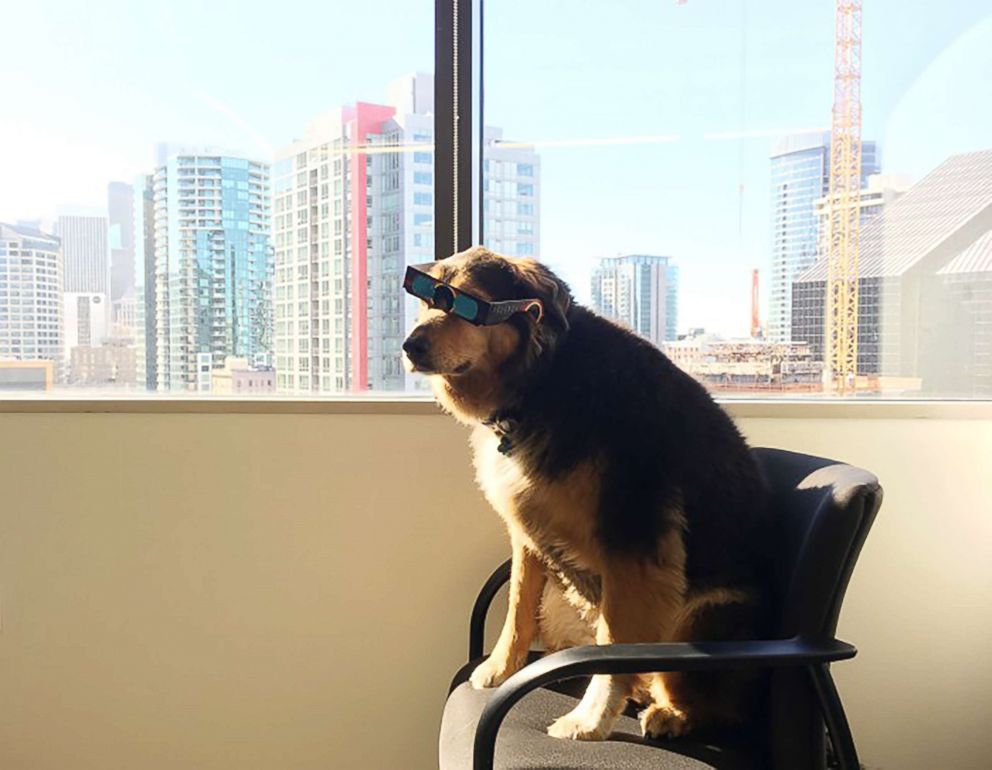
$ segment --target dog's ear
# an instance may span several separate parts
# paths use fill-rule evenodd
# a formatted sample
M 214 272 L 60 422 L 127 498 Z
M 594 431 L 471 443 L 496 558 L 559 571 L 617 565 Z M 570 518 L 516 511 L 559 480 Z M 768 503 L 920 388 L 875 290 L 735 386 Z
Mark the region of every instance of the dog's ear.
M 543 318 L 539 321 L 529 313 L 517 313 L 508 320 L 520 333 L 521 343 L 515 355 L 506 361 L 502 368 L 504 382 L 510 385 L 523 383 L 528 373 L 551 360 L 555 350 L 570 327 L 568 316 L 573 301 L 569 286 L 545 266 L 535 260 L 527 258 L 500 258 L 499 264 L 502 274 L 513 282 L 507 295 L 517 299 L 539 299 L 543 307 Z
M 544 308 L 544 318 L 541 325 L 549 324 L 556 335 L 569 330 L 568 313 L 572 303 L 571 291 L 567 284 L 544 265 L 532 259 L 518 259 L 512 262 L 518 285 L 517 290 L 522 297 L 540 299 Z

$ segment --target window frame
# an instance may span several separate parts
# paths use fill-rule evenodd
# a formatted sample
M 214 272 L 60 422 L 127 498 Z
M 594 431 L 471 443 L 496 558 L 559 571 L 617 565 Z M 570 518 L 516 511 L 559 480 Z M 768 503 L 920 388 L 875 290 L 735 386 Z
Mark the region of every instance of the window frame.
M 440 260 L 483 241 L 485 220 L 482 187 L 485 169 L 484 148 L 484 0 L 435 0 L 434 75 L 433 232 L 435 260 Z M 282 414 L 380 414 L 417 415 L 441 413 L 428 393 L 368 392 L 360 396 L 345 393 L 313 399 L 289 396 L 224 398 L 196 395 L 116 394 L 106 397 L 82 396 L 39 397 L 31 393 L 0 393 L 0 413 L 209 413 Z M 863 399 L 831 397 L 821 399 L 741 398 L 714 397 L 734 418 L 963 419 L 992 419 L 992 399 Z
M 38 398 L 29 394 L 9 394 L 0 399 L 0 413 L 43 414 L 48 413 L 69 414 L 344 414 L 422 416 L 446 416 L 428 394 L 399 394 L 374 391 L 362 396 L 347 395 L 308 399 L 285 397 L 205 397 L 194 394 L 181 397 L 130 396 Z M 734 399 L 716 398 L 717 402 L 735 419 L 841 419 L 904 420 L 908 419 L 992 421 L 992 400 L 874 400 L 835 399 L 823 401 L 795 399 Z

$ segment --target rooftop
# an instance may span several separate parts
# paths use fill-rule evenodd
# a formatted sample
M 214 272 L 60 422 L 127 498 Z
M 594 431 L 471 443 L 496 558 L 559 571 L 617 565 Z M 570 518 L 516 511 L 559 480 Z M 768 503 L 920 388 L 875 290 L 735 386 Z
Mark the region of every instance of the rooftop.
M 60 244 L 60 239 L 56 236 L 44 232 L 35 227 L 21 224 L 16 225 L 0 222 L 0 238 L 8 239 L 19 238 L 34 238 L 49 241 L 56 246 Z
M 938 271 L 938 275 L 945 275 L 984 272 L 992 272 L 992 229 L 981 236 Z
M 897 276 L 926 262 L 935 272 L 969 249 L 992 228 L 992 149 L 951 156 L 899 198 L 888 205 L 865 225 L 861 233 L 859 273 L 862 278 Z M 820 259 L 798 278 L 797 283 L 827 280 L 828 267 L 826 259 Z

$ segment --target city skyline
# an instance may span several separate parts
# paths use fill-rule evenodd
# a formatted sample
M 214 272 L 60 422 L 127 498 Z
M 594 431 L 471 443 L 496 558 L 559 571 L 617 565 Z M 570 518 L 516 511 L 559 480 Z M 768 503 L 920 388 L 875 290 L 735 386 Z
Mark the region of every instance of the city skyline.
M 678 339 L 678 317 L 679 271 L 671 256 L 630 254 L 602 259 L 591 275 L 591 308 L 597 312 L 623 324 L 662 350 L 665 343 Z
M 769 302 L 765 325 L 768 337 L 777 342 L 791 341 L 791 293 L 793 280 L 821 256 L 821 226 L 816 205 L 829 191 L 831 136 L 829 131 L 790 134 L 781 138 L 770 152 L 772 206 L 769 281 Z M 861 188 L 865 188 L 869 177 L 881 173 L 880 149 L 875 141 L 863 140 L 861 146 Z
M 601 257 L 634 252 L 678 254 L 682 268 L 684 328 L 703 326 L 731 335 L 747 333 L 749 270 L 767 271 L 767 155 L 775 138 L 799 128 L 828 125 L 832 50 L 832 9 L 771 3 L 718 9 L 699 2 L 671 8 L 641 1 L 619 11 L 590 5 L 557 37 L 529 46 L 558 12 L 556 3 L 529 5 L 521 17 L 512 2 L 487 11 L 487 122 L 505 127 L 508 139 L 534 141 L 546 164 L 541 256 L 567 279 L 586 302 L 589 270 Z M 309 46 L 327 10 L 316 8 L 305 30 L 290 22 L 291 13 L 263 17 L 247 8 L 233 21 L 224 9 L 178 2 L 166 8 L 121 8 L 100 23 L 78 9 L 51 2 L 13 9 L 13 20 L 27 28 L 42 25 L 79 55 L 74 71 L 54 76 L 53 64 L 24 56 L 10 94 L 34 120 L 29 131 L 24 118 L 0 118 L 0 152 L 9 175 L 18 180 L 16 195 L 0 188 L 0 220 L 35 218 L 62 202 L 98 203 L 109 179 L 128 180 L 148 166 L 153 142 L 174 137 L 223 146 L 242 144 L 263 156 L 286 144 L 313 114 L 334 105 L 375 97 L 398 72 L 431 69 L 433 37 L 428 22 L 419 36 L 414 25 L 385 23 L 371 8 L 334 11 L 333 45 Z M 977 76 L 990 61 L 992 20 L 966 4 L 953 4 L 935 20 L 922 23 L 913 3 L 876 2 L 865 14 L 864 131 L 885 146 L 887 169 L 918 179 L 949 155 L 974 148 L 990 119 L 989 85 Z M 207 45 L 210 29 L 233 23 L 243 38 L 275 41 L 249 61 L 225 61 L 222 47 Z M 177 54 L 168 72 L 141 53 L 154 44 L 197 54 L 204 68 Z M 375 27 L 377 44 L 390 55 L 364 58 L 365 67 L 340 67 L 355 60 L 368 43 L 346 30 Z M 619 23 L 635 38 L 617 57 L 609 53 L 619 42 L 600 33 Z M 52 104 L 63 104 L 77 119 L 52 134 Z M 576 58 L 593 41 L 609 46 L 597 57 Z M 625 189 L 624 196 L 601 195 L 596 184 Z M 93 168 L 120 170 L 101 179 L 86 179 Z M 430 4 L 408 3 L 403 7 L 430 15 Z M 528 42 L 525 60 L 507 40 Z M 16 57 L 22 42 L 14 40 L 5 55 Z M 560 77 L 560 62 L 568 62 L 569 78 Z
M 864 228 L 859 337 L 859 378 L 866 393 L 915 393 L 978 396 L 992 392 L 992 363 L 986 326 L 992 310 L 992 150 L 950 156 L 916 185 L 906 187 L 895 177 L 869 176 L 861 209 Z M 270 312 L 220 321 L 230 307 L 244 307 L 252 295 L 249 284 L 237 283 L 236 244 L 218 249 L 217 236 L 252 227 L 262 239 L 263 272 L 270 276 L 273 253 L 268 248 L 268 166 L 174 147 L 161 149 L 163 164 L 135 190 L 136 236 L 150 251 L 137 250 L 135 274 L 147 274 L 150 254 L 155 288 L 150 305 L 141 290 L 138 303 L 154 316 L 154 364 L 167 370 L 156 381 L 157 390 L 210 390 L 216 381 L 244 393 L 286 391 L 285 382 L 277 386 L 271 347 L 246 357 L 233 336 L 240 326 L 250 339 L 272 338 L 272 294 L 258 286 L 258 297 Z M 368 349 L 398 365 L 399 351 L 387 351 L 387 331 L 402 337 L 405 298 L 388 278 L 375 290 L 372 274 L 402 270 L 401 240 L 386 248 L 371 237 L 394 238 L 379 219 L 405 221 L 420 204 L 429 231 L 430 199 L 417 200 L 416 184 L 409 190 L 414 206 L 407 211 L 400 179 L 426 173 L 415 163 L 402 172 L 401 154 L 387 149 L 404 141 L 392 108 L 363 104 L 377 123 L 359 122 L 337 136 L 320 135 L 305 153 L 291 145 L 275 193 L 289 239 L 276 241 L 284 273 L 307 290 L 296 297 L 308 305 L 318 276 L 342 275 L 344 286 L 354 283 L 348 261 L 366 264 L 370 294 L 381 292 L 387 317 L 375 317 L 370 296 L 344 305 L 367 308 Z M 591 286 L 595 310 L 620 321 L 681 361 L 693 375 L 717 391 L 823 393 L 815 377 L 823 370 L 825 260 L 819 259 L 793 280 L 791 340 L 728 339 L 699 328 L 684 337 L 673 333 L 678 309 L 678 277 L 670 256 L 630 255 L 602 259 Z M 134 383 L 138 378 L 133 333 L 108 332 L 107 294 L 64 291 L 64 251 L 94 242 L 93 227 L 66 228 L 66 243 L 27 227 L 5 227 L 0 247 L 1 332 L 9 332 L 0 383 L 28 376 L 15 359 L 49 359 L 49 370 L 38 369 L 33 378 L 84 386 Z M 526 201 L 537 201 L 539 156 L 504 149 L 501 161 L 490 160 L 487 211 L 495 218 L 493 232 L 533 238 L 538 228 L 501 227 L 500 211 L 509 210 L 512 224 Z M 361 260 L 350 260 L 350 250 L 334 247 L 335 259 L 317 263 L 316 256 L 331 253 L 329 222 L 306 224 L 318 209 L 317 184 L 334 178 L 335 195 L 322 198 L 324 208 L 359 197 L 366 208 L 339 220 L 344 240 L 368 246 Z M 810 243 L 822 240 L 830 198 L 804 195 L 803 216 L 815 223 Z M 333 382 L 334 367 L 326 367 L 332 376 L 319 391 L 410 389 L 407 381 Z M 297 340 L 313 342 L 314 364 L 322 371 L 329 336 L 308 318 Z M 339 150 L 350 136 L 362 136 L 385 153 L 356 154 Z M 22 347 L 45 332 L 51 347 L 47 352 Z M 177 341 L 182 359 L 178 381 L 168 373 Z M 926 315 L 908 317 L 899 308 L 922 308 Z M 535 244 L 519 243 L 518 252 L 538 254 Z M 366 229 L 349 236 L 352 221 L 366 222 Z M 254 166 L 255 185 L 237 174 Z M 377 195 L 396 198 L 394 209 L 383 206 Z M 361 117 L 346 105 L 338 117 Z M 513 200 L 522 183 L 533 190 Z M 424 234 L 403 227 L 410 240 Z
M 399 346 L 415 305 L 398 290 L 402 266 L 433 258 L 433 90 L 429 68 L 432 40 L 378 23 L 374 40 L 345 40 L 331 51 L 301 45 L 313 32 L 294 37 L 293 60 L 278 57 L 288 26 L 281 16 L 266 27 L 256 13 L 233 19 L 224 10 L 180 0 L 166 8 L 122 8 L 102 27 L 50 0 L 39 9 L 14 11 L 19 20 L 47 19 L 53 41 L 73 34 L 79 68 L 54 79 L 51 62 L 0 58 L 0 72 L 19 71 L 8 95 L 20 108 L 14 117 L 0 117 L 0 222 L 51 222 L 49 232 L 60 236 L 62 348 L 56 379 L 63 382 L 73 348 L 88 349 L 101 332 L 119 348 L 133 332 L 148 351 L 135 376 L 160 388 L 211 388 L 210 371 L 226 367 L 226 357 L 280 370 L 280 391 L 406 390 L 416 385 L 399 366 Z M 612 314 L 603 298 L 602 266 L 624 255 L 673 255 L 679 277 L 630 305 L 624 322 L 659 345 L 686 332 L 738 340 L 749 337 L 751 269 L 762 274 L 761 325 L 774 343 L 796 340 L 789 327 L 812 299 L 792 301 L 793 282 L 818 259 L 826 212 L 833 9 L 805 6 L 786 15 L 739 0 L 721 11 L 699 3 L 663 8 L 638 0 L 618 11 L 592 3 L 559 37 L 541 33 L 555 3 L 533 8 L 523 26 L 510 1 L 487 11 L 486 106 L 481 187 L 486 245 L 507 255 L 538 257 L 568 281 L 579 300 Z M 992 65 L 992 19 L 956 6 L 928 26 L 891 0 L 878 0 L 864 18 L 862 188 L 862 224 L 867 225 L 921 179 L 961 152 L 985 149 L 992 110 L 992 85 L 979 74 Z M 223 177 L 230 162 L 256 167 L 255 214 L 238 210 L 241 182 Z M 313 86 L 317 71 L 371 49 L 389 53 Z M 122 367 L 120 355 L 80 357 L 83 381 Z M 155 162 L 145 161 L 152 142 L 172 136 L 192 140 L 187 169 L 175 168 L 177 146 L 158 142 Z M 821 356 L 823 323 L 803 317 L 805 355 Z M 202 180 L 193 197 L 177 201 L 175 191 L 187 171 Z M 174 51 L 168 76 L 158 60 L 140 53 L 168 43 Z M 602 32 L 636 12 L 638 22 L 622 39 Z M 984 280 L 984 272 L 954 271 L 957 287 Z M 272 49 L 243 56 L 255 34 L 272 41 Z M 367 10 L 349 9 L 340 20 L 372 22 Z M 238 39 L 210 35 L 222 22 Z M 140 50 L 128 31 L 148 33 Z M 645 328 L 641 313 L 666 321 Z M 71 110 L 74 120 L 44 123 Z M 614 279 L 615 305 L 625 296 Z M 253 248 L 240 249 L 245 229 Z M 225 192 L 212 189 L 216 171 Z

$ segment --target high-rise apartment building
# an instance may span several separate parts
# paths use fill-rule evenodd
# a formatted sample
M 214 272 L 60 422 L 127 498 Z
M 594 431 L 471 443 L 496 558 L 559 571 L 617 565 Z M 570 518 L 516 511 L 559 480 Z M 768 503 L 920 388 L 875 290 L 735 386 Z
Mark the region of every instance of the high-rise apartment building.
M 63 278 L 60 239 L 31 228 L 0 223 L 0 359 L 28 361 L 37 360 L 52 361 L 57 373 L 63 354 Z
M 830 131 L 792 134 L 780 140 L 771 153 L 772 218 L 770 289 L 770 304 L 766 335 L 774 342 L 788 342 L 791 338 L 792 303 L 791 294 L 793 280 L 816 261 L 819 247 L 818 217 L 815 202 L 829 193 L 830 153 Z M 871 174 L 878 174 L 880 170 L 879 152 L 875 142 L 865 140 L 862 144 L 862 187 Z
M 297 392 L 378 389 L 397 389 L 404 379 L 398 360 L 383 360 L 381 350 L 399 346 L 403 303 L 398 293 L 404 261 L 402 190 L 403 146 L 408 143 L 405 130 L 393 119 L 395 108 L 362 102 L 320 116 L 310 123 L 303 138 L 277 153 L 273 170 L 275 274 L 275 361 L 279 389 Z M 431 225 L 432 185 L 423 185 L 416 222 L 421 244 Z M 433 174 L 429 134 L 417 138 L 424 151 L 419 163 L 426 174 Z
M 356 103 L 321 115 L 311 122 L 302 138 L 277 153 L 273 173 L 273 236 L 275 252 L 275 360 L 278 390 L 296 393 L 403 389 L 412 385 L 401 364 L 400 347 L 418 304 L 401 290 L 404 266 L 434 259 L 433 81 L 429 75 L 419 74 L 398 79 L 387 90 L 387 104 Z M 512 243 L 512 253 L 538 255 L 537 208 L 540 168 L 533 151 L 497 148 L 485 180 L 493 180 L 486 198 L 494 225 L 486 241 L 495 248 Z M 513 237 L 495 238 L 495 233 L 512 221 Z M 525 198 L 530 207 L 521 214 L 515 204 Z M 499 131 L 486 130 L 494 143 Z M 517 234 L 517 221 L 528 223 Z
M 534 150 L 525 146 L 503 146 L 502 129 L 487 126 L 484 132 L 483 188 L 484 212 L 484 244 L 494 251 L 511 256 L 539 257 L 540 231 L 540 158 Z
M 134 198 L 133 210 L 134 226 L 134 274 L 135 286 L 134 339 L 138 349 L 137 364 L 137 380 L 140 387 L 154 391 L 157 387 L 156 285 L 155 278 L 155 207 L 152 175 L 139 175 L 132 186 Z
M 667 256 L 640 255 L 626 255 L 602 259 L 592 273 L 591 288 L 593 308 L 601 314 L 619 322 L 659 347 L 667 340 L 676 340 L 678 317 L 678 269 Z
M 55 224 L 55 235 L 61 239 L 64 270 L 64 292 L 89 292 L 110 295 L 110 250 L 108 240 L 108 218 L 102 213 L 84 213 L 66 209 L 58 214 Z
M 271 289 L 272 259 L 270 246 L 269 169 L 266 163 L 209 149 L 190 149 L 163 145 L 159 149 L 159 162 L 134 213 L 144 232 L 135 239 L 137 267 L 147 264 L 147 248 L 153 249 L 154 282 L 152 302 L 146 280 L 138 307 L 144 309 L 146 333 L 154 337 L 155 386 L 159 390 L 210 390 L 210 368 L 220 368 L 227 356 L 245 357 L 253 361 L 268 361 L 271 356 Z M 154 310 L 154 321 L 146 315 Z

